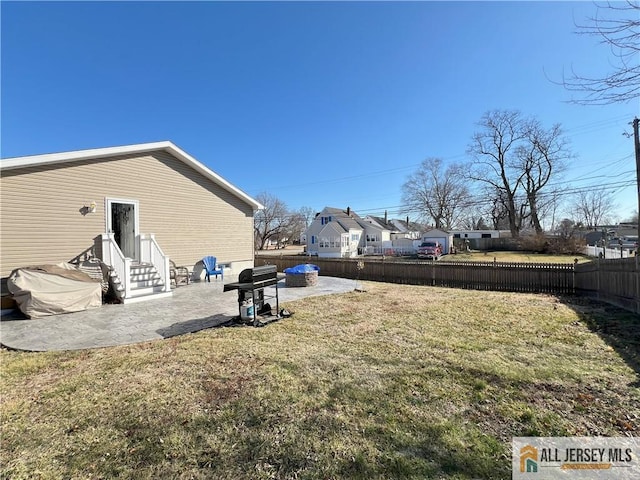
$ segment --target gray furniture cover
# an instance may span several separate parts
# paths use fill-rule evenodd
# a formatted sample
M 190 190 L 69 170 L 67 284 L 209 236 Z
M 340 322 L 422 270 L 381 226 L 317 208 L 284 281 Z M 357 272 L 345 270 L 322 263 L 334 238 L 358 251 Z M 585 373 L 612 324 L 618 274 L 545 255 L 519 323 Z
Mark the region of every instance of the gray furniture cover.
M 79 270 L 74 265 L 67 263 L 61 263 L 56 265 L 44 265 L 19 268 L 12 272 L 7 282 L 8 289 L 14 298 L 20 310 L 29 318 L 37 318 L 49 315 L 81 311 L 90 308 L 100 307 L 102 303 L 102 287 L 101 280 L 94 278 Z

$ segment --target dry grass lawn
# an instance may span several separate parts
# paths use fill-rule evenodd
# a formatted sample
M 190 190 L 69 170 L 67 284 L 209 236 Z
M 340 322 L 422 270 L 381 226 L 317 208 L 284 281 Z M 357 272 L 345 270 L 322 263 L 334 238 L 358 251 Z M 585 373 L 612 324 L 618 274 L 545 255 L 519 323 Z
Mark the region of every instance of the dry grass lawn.
M 577 259 L 579 263 L 587 262 L 595 259 L 584 255 L 571 255 L 549 254 L 521 251 L 495 251 L 491 252 L 479 251 L 473 251 L 471 252 L 460 252 L 454 255 L 449 255 L 442 257 L 442 260 L 451 261 L 494 262 L 494 258 L 498 262 L 514 262 L 537 263 L 573 263 Z
M 122 347 L 59 353 L 1 352 L 2 438 L 0 452 L 0 477 L 13 479 L 104 478 L 145 479 L 295 479 L 510 478 L 512 436 L 640 435 L 640 321 L 636 316 L 606 305 L 575 298 L 365 283 L 367 292 L 309 298 L 286 304 L 294 316 L 263 328 L 218 328 L 167 340 Z

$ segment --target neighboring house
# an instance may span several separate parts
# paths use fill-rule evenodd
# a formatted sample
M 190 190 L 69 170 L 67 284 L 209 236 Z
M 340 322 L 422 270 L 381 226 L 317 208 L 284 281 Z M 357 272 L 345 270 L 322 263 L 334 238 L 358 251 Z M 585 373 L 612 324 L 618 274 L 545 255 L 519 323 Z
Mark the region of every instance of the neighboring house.
M 307 241 L 307 254 L 330 258 L 355 257 L 358 253 L 358 249 L 364 230 L 354 219 L 355 214 L 349 209 L 345 210 L 327 207 L 318 213 L 307 229 L 305 234 Z
M 634 223 L 635 224 L 627 223 L 620 223 L 615 229 L 615 236 L 619 238 L 638 237 L 638 225 Z
M 362 253 L 373 254 L 383 254 L 389 252 L 392 247 L 391 237 L 393 226 L 381 219 L 372 216 L 368 216 L 363 219 L 360 219 L 359 222 L 364 229 L 364 233 L 363 240 L 360 245 Z
M 360 254 L 380 252 L 386 247 L 391 247 L 390 231 L 369 218 L 363 219 L 349 209 L 344 210 L 331 207 L 327 207 L 318 213 L 305 233 L 307 244 L 307 254 L 331 258 L 354 257 Z
M 390 234 L 395 233 L 396 227 L 389 221 L 385 212 L 385 218 L 370 215 L 364 216 L 363 220 L 375 225 L 379 228 L 382 229 L 388 230 Z
M 5 279 L 14 268 L 32 265 L 66 262 L 94 255 L 113 267 L 121 284 L 125 301 L 130 301 L 138 295 L 152 293 L 147 289 L 135 289 L 134 270 L 138 264 L 152 265 L 156 281 L 151 291 L 169 294 L 169 259 L 193 271 L 204 256 L 213 254 L 234 273 L 253 265 L 254 249 L 253 220 L 255 210 L 263 208 L 261 204 L 170 142 L 152 143 L 5 159 L 0 162 L 0 225 L 2 233 L 0 248 L 2 263 L 0 275 Z
M 408 217 L 406 220 L 394 219 L 389 220 L 385 211 L 385 218 L 370 216 L 365 217 L 388 231 L 390 242 L 384 242 L 381 248 L 374 253 L 389 255 L 411 255 L 416 252 L 416 248 L 422 241 L 415 242 L 421 239 L 421 233 L 424 227 L 416 223 L 410 223 Z
M 421 225 L 414 222 L 410 222 L 407 217 L 407 220 L 391 219 L 390 222 L 395 229 L 391 236 L 392 240 L 401 239 L 408 239 L 415 240 L 421 238 L 421 233 L 425 228 Z

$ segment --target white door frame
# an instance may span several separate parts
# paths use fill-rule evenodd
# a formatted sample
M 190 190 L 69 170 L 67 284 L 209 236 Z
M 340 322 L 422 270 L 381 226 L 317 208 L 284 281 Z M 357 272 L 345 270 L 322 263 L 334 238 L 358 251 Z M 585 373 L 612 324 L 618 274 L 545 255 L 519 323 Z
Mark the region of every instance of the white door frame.
M 107 197 L 105 200 L 105 219 L 106 231 L 111 234 L 113 233 L 112 218 L 112 210 L 113 204 L 126 204 L 133 205 L 134 217 L 134 244 L 135 256 L 134 260 L 138 259 L 140 254 L 139 249 L 139 241 L 138 241 L 140 233 L 139 226 L 139 217 L 140 213 L 139 208 L 139 201 L 134 199 L 112 198 Z

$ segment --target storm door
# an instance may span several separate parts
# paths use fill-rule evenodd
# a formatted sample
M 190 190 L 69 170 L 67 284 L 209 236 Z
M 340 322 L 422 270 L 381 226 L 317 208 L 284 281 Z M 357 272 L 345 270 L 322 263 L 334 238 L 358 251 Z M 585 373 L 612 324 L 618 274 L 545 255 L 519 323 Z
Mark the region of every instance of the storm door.
M 114 234 L 114 240 L 126 258 L 137 259 L 137 245 L 136 238 L 138 234 L 138 201 L 117 200 L 111 199 L 107 201 L 107 222 L 108 232 Z

